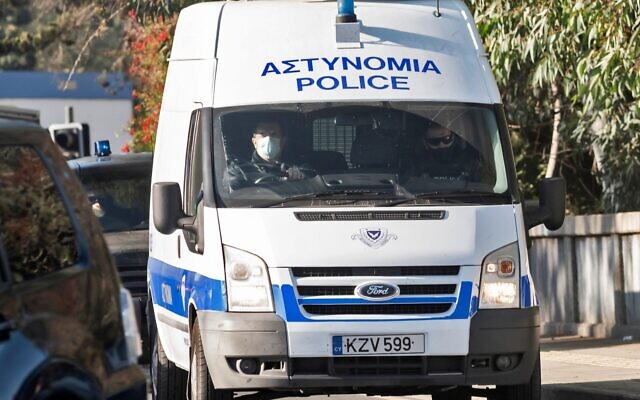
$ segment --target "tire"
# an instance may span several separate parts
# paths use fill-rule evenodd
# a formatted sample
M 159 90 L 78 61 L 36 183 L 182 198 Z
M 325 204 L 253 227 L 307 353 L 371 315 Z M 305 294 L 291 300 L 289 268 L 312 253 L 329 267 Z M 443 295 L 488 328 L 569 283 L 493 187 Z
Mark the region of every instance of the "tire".
M 541 377 L 540 354 L 538 350 L 537 360 L 531 376 L 528 382 L 524 384 L 507 386 L 498 386 L 496 390 L 496 395 L 494 398 L 498 400 L 541 400 Z
M 443 392 L 437 393 L 432 393 L 431 396 L 432 400 L 471 400 L 471 395 L 465 389 L 467 388 L 455 388 L 457 389 L 448 390 Z
M 147 308 L 151 312 L 148 314 L 149 320 L 149 340 L 151 345 L 150 364 L 151 391 L 153 400 L 186 400 L 187 372 L 181 369 L 168 359 L 165 353 L 157 331 L 152 303 Z
M 197 318 L 193 325 L 191 337 L 191 355 L 189 381 L 190 391 L 190 400 L 231 400 L 233 397 L 233 392 L 215 389 L 206 363 L 199 326 Z

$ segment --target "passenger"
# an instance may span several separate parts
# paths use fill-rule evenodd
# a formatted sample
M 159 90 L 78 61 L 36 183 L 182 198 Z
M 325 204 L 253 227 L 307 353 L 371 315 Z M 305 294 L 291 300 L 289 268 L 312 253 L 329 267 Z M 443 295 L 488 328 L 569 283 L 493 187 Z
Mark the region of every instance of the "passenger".
M 294 181 L 306 178 L 305 174 L 300 167 L 282 162 L 281 158 L 283 150 L 286 144 L 286 138 L 283 134 L 282 125 L 276 120 L 266 120 L 258 123 L 253 131 L 251 139 L 254 151 L 249 162 L 237 160 L 231 161 L 227 172 L 231 188 L 235 189 L 251 184 L 255 184 L 289 180 Z
M 428 176 L 434 179 L 449 181 L 479 181 L 481 174 L 481 160 L 479 152 L 461 137 L 446 127 L 432 122 L 426 126 L 421 136 L 422 148 L 419 156 L 416 160 L 410 174 L 414 176 Z

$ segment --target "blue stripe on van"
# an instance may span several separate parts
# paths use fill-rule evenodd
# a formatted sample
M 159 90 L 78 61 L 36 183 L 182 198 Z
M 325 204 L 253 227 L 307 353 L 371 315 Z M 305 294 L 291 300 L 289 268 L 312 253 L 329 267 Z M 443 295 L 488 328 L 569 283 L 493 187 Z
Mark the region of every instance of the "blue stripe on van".
M 193 299 L 198 310 L 221 311 L 227 311 L 226 289 L 224 281 L 210 278 L 195 272 L 176 267 L 154 258 L 150 257 L 148 263 L 149 285 L 154 303 L 180 316 L 188 317 L 188 307 L 190 299 Z
M 531 294 L 531 287 L 528 275 L 526 275 L 521 277 L 521 304 L 522 308 L 528 308 L 532 307 Z
M 191 271 L 180 268 L 150 257 L 148 263 L 148 268 L 150 289 L 154 303 L 182 317 L 188 317 L 188 308 L 189 300 L 194 299 L 197 310 L 210 311 L 227 311 L 226 285 L 224 281 L 213 279 Z M 297 299 L 295 289 L 290 285 L 272 285 L 274 301 L 277 315 L 289 322 L 326 322 L 330 321 L 345 322 L 379 321 L 381 320 L 347 319 L 332 320 L 322 319 L 311 319 L 304 316 L 300 310 L 300 304 L 357 304 L 372 303 L 362 299 Z M 436 320 L 467 319 L 472 316 L 477 305 L 472 302 L 472 282 L 464 281 L 461 285 L 458 299 L 451 297 L 442 297 L 420 298 L 420 302 L 424 303 L 435 302 L 457 302 L 454 312 L 447 316 L 440 316 L 417 318 L 407 318 L 395 319 L 404 321 L 421 320 Z M 405 299 L 396 298 L 383 303 L 397 303 L 406 302 Z

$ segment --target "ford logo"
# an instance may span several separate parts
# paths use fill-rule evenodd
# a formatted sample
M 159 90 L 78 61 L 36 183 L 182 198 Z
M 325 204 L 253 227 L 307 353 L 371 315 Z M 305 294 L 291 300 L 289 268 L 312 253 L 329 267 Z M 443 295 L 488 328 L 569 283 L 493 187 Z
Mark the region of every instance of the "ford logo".
M 367 300 L 380 301 L 388 300 L 397 296 L 400 294 L 400 290 L 398 286 L 393 284 L 386 283 L 380 282 L 368 282 L 357 286 L 355 289 L 355 295 Z

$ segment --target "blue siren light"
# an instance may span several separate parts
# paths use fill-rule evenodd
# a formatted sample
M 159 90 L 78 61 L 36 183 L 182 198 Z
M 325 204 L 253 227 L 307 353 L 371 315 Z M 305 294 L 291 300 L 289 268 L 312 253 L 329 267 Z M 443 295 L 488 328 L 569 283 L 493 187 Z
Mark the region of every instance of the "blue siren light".
M 354 9 L 354 0 L 337 0 L 338 6 L 338 14 L 336 18 L 336 22 L 341 23 L 357 22 L 357 20 Z
M 102 141 L 98 141 L 94 142 L 95 155 L 99 157 L 104 157 L 108 156 L 112 153 L 111 151 L 110 144 L 109 140 L 100 140 Z

